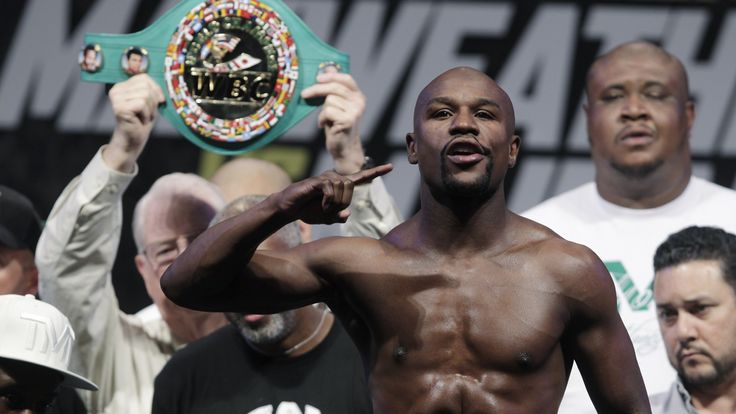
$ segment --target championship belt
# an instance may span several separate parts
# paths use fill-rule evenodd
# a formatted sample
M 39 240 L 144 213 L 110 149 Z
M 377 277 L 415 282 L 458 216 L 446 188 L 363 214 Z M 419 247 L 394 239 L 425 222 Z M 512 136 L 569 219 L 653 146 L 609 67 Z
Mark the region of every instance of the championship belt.
M 307 102 L 300 97 L 301 90 L 315 83 L 316 74 L 331 65 L 344 72 L 349 72 L 349 56 L 326 44 L 313 33 L 298 16 L 279 0 L 183 0 L 150 26 L 139 32 L 121 35 L 86 33 L 84 46 L 79 56 L 82 81 L 116 83 L 136 74 L 146 72 L 161 86 L 167 96 L 167 102 L 161 109 L 162 113 L 177 130 L 202 149 L 224 154 L 235 154 L 253 150 L 268 144 L 308 115 L 320 102 Z

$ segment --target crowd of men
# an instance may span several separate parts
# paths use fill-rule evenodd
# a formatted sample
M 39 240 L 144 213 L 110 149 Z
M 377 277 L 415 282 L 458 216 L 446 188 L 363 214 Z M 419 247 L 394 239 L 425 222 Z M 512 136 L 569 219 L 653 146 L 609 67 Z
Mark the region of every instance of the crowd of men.
M 440 74 L 420 92 L 415 106 L 413 130 L 406 135 L 408 161 L 420 170 L 420 210 L 403 223 L 380 177 L 391 172 L 391 165 L 367 166 L 358 131 L 366 100 L 351 75 L 330 71 L 301 93 L 304 98 L 325 97 L 319 120 L 335 169 L 294 183 L 277 165 L 255 159 L 234 159 L 207 180 L 194 174 L 170 173 L 158 179 L 136 205 L 131 230 L 138 250 L 133 260 L 154 305 L 134 315 L 120 311 L 110 275 L 123 229 L 121 196 L 138 172 L 137 161 L 151 134 L 164 93 L 145 73 L 112 87 L 109 97 L 117 122 L 111 138 L 61 194 L 43 226 L 27 197 L 0 185 L 0 309 L 0 374 L 0 412 L 185 413 L 545 413 L 736 413 L 736 192 L 692 175 L 690 143 L 695 111 L 684 66 L 676 57 L 652 43 L 634 42 L 617 46 L 594 60 L 585 85 L 587 128 L 596 175 L 590 183 L 554 197 L 519 215 L 506 208 L 503 180 L 524 146 L 516 131 L 513 104 L 502 88 L 483 72 L 462 66 Z M 342 236 L 311 241 L 310 224 L 342 223 Z

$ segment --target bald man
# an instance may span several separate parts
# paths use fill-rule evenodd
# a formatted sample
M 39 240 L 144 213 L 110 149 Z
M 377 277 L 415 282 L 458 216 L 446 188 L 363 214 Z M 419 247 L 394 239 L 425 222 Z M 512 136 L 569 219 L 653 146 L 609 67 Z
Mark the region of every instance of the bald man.
M 644 41 L 622 44 L 598 58 L 591 67 L 587 77 L 585 110 L 592 158 L 595 166 L 595 180 L 544 202 L 523 215 L 548 226 L 565 239 L 586 245 L 602 258 L 617 287 L 619 312 L 631 337 L 649 395 L 666 391 L 675 378 L 675 371 L 671 369 L 659 331 L 653 293 L 654 272 L 650 263 L 656 248 L 669 234 L 693 224 L 724 227 L 729 232 L 736 232 L 736 192 L 693 176 L 690 148 L 690 133 L 695 117 L 694 103 L 690 97 L 687 74 L 679 59 L 656 45 Z M 559 412 L 574 414 L 594 412 L 580 374 L 574 369 Z
M 486 74 L 470 68 L 455 68 L 434 79 L 419 95 L 414 114 L 414 131 L 406 136 L 408 160 L 419 167 L 421 211 L 380 240 L 365 238 L 329 238 L 281 251 L 256 251 L 258 245 L 275 231 L 294 219 L 324 223 L 346 220 L 353 186 L 388 172 L 391 166 L 381 166 L 345 176 L 330 172 L 291 185 L 245 213 L 208 229 L 175 261 L 162 278 L 163 291 L 178 304 L 198 309 L 267 313 L 315 302 L 326 302 L 349 329 L 369 368 L 374 413 L 537 413 L 554 412 L 561 400 L 571 363 L 576 360 L 585 374 L 598 410 L 608 413 L 644 413 L 650 410 L 628 336 L 617 313 L 613 284 L 599 259 L 587 248 L 562 240 L 547 229 L 507 210 L 503 187 L 506 171 L 515 165 L 521 139 L 514 134 L 514 110 L 506 93 Z
M 225 163 L 216 170 L 210 180 L 214 184 L 220 189 L 225 199 L 228 203 L 244 195 L 253 194 L 267 195 L 287 187 L 292 181 L 286 172 L 277 165 L 271 162 L 254 158 L 236 158 Z

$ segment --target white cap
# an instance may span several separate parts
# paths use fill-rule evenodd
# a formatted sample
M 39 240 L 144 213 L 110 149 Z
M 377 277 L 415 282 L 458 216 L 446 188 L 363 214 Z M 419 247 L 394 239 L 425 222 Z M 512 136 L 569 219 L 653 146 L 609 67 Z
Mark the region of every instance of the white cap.
M 62 384 L 72 387 L 93 390 L 99 389 L 95 384 L 80 376 L 67 370 L 75 336 L 73 330 L 67 318 L 61 312 L 51 305 L 36 299 L 32 294 L 23 296 L 11 294 L 0 295 L 0 348 L 0 357 L 24 362 L 51 369 L 61 374 L 64 378 Z

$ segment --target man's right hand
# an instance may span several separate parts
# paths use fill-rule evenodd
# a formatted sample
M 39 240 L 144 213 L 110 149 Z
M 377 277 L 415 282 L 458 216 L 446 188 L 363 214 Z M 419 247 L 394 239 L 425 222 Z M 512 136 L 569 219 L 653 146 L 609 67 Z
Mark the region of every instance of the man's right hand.
M 123 172 L 132 172 L 136 162 L 148 139 L 158 114 L 158 105 L 165 101 L 164 93 L 157 83 L 146 74 L 140 74 L 113 86 L 109 93 L 109 97 L 116 120 L 116 126 L 109 144 L 104 150 L 102 155 L 105 162 L 110 168 Z
M 298 219 L 310 224 L 332 224 L 338 222 L 345 222 L 350 214 L 347 208 L 350 204 L 354 187 L 390 172 L 393 168 L 391 164 L 385 164 L 344 176 L 332 171 L 327 171 L 320 175 L 303 180 L 291 185 L 281 192 L 273 195 L 279 211 L 286 215 L 292 220 Z

